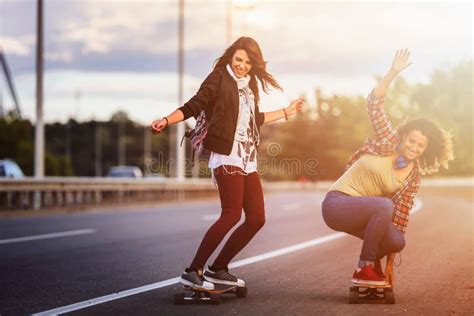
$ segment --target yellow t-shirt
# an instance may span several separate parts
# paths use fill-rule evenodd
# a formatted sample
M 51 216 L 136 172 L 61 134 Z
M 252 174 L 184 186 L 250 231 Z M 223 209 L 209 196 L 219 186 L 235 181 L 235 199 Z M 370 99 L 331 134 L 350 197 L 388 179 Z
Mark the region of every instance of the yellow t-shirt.
M 352 196 L 391 196 L 401 187 L 402 182 L 396 178 L 392 164 L 391 156 L 383 157 L 367 154 L 360 157 L 332 186 L 330 190 L 337 190 Z

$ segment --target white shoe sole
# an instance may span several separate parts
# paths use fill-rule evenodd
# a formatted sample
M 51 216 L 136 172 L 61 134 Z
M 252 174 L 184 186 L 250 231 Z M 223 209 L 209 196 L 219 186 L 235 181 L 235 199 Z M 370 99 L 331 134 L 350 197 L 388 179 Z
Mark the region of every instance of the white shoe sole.
M 203 286 L 200 286 L 196 284 L 184 279 L 181 276 L 180 281 L 180 283 L 184 285 L 188 286 L 194 289 L 210 290 L 214 290 L 214 285 L 211 283 L 203 281 Z M 204 286 L 206 283 L 210 285 Z
M 367 285 L 380 286 L 384 286 L 388 284 L 386 281 L 371 281 L 359 279 L 352 278 L 352 283 L 356 285 Z
M 212 278 L 208 276 L 204 276 L 204 279 L 209 282 L 217 284 L 221 284 L 226 285 L 243 287 L 245 286 L 245 282 L 242 280 L 238 279 L 238 281 L 236 282 L 223 280 L 217 279 Z

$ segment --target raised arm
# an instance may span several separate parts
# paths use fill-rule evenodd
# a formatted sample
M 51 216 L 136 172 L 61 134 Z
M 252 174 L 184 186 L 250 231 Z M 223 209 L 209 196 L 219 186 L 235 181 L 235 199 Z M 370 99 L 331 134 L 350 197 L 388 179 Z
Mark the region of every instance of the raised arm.
M 411 64 L 408 62 L 409 54 L 408 50 L 405 49 L 401 50 L 397 50 L 390 69 L 370 95 L 367 100 L 367 109 L 369 117 L 369 120 L 371 124 L 375 135 L 375 139 L 381 144 L 392 145 L 397 141 L 398 137 L 397 131 L 393 128 L 387 115 L 384 109 L 384 98 L 389 86 L 397 75 Z
M 294 100 L 286 107 L 279 110 L 268 112 L 263 112 L 264 118 L 263 124 L 265 124 L 273 122 L 279 120 L 283 118 L 288 118 L 288 117 L 298 113 L 301 112 L 304 104 L 304 100 L 303 98 L 299 98 L 299 99 Z
M 408 61 L 410 54 L 408 49 L 400 49 L 402 50 L 397 50 L 390 69 L 387 73 L 382 79 L 374 91 L 374 96 L 377 98 L 384 98 L 387 90 L 389 86 L 396 76 L 402 71 L 412 64 Z

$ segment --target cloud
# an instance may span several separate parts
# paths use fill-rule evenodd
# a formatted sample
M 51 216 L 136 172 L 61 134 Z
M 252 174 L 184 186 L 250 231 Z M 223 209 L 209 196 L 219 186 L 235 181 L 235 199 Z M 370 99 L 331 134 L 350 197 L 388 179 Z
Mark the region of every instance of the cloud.
M 432 70 L 443 63 L 453 64 L 464 58 L 472 58 L 472 3 L 401 3 L 305 1 L 253 1 L 253 9 L 233 8 L 232 27 L 234 39 L 243 34 L 253 36 L 258 40 L 269 63 L 269 69 L 284 86 L 286 93 L 262 97 L 264 109 L 274 109 L 303 93 L 312 94 L 316 85 L 328 92 L 365 94 L 373 85 L 373 75 L 379 75 L 387 69 L 396 47 L 410 47 L 414 65 L 406 71 L 407 79 L 418 82 L 428 78 Z M 81 115 L 96 115 L 105 119 L 117 108 L 128 110 L 141 121 L 148 119 L 150 105 L 159 116 L 176 108 L 176 82 L 178 35 L 178 1 L 118 1 L 114 0 L 92 1 L 88 0 L 68 1 L 45 1 L 45 67 L 47 120 L 64 119 L 74 112 L 75 91 L 81 90 Z M 220 56 L 226 47 L 225 1 L 187 0 L 185 10 L 185 47 L 186 97 L 191 96 L 211 69 L 214 59 Z M 31 1 L 0 1 L 1 44 L 5 47 L 22 103 L 34 115 L 34 95 L 35 9 Z
M 25 37 L 21 39 L 17 39 L 5 36 L 0 36 L 0 46 L 4 52 L 8 53 L 10 55 L 26 56 L 30 54 L 31 53 L 30 42 L 29 38 Z
M 164 116 L 170 113 L 180 106 L 177 95 L 178 79 L 176 73 L 162 73 L 104 72 L 88 72 L 72 70 L 57 70 L 49 72 L 45 77 L 44 88 L 44 114 L 46 122 L 65 121 L 71 117 L 81 120 L 94 119 L 108 120 L 113 112 L 124 110 L 135 120 L 147 125 L 152 118 Z M 316 87 L 322 87 L 324 93 L 359 94 L 364 94 L 372 88 L 373 79 L 369 76 L 339 80 L 330 76 L 310 75 L 303 73 L 294 74 L 282 73 L 276 77 L 284 87 L 284 92 L 272 91 L 268 94 L 261 93 L 261 110 L 268 111 L 279 109 L 304 93 L 311 101 Z M 23 112 L 26 117 L 34 120 L 35 114 L 35 92 L 34 85 L 35 79 L 33 75 L 23 75 L 18 78 L 17 82 L 22 88 L 19 92 Z M 196 93 L 204 77 L 185 75 L 184 80 L 184 103 Z
M 416 68 L 424 71 L 446 60 L 472 57 L 471 5 L 467 3 L 393 3 L 281 1 L 250 1 L 251 9 L 244 9 L 234 6 L 232 13 L 232 29 L 235 38 L 243 34 L 254 36 L 260 43 L 270 64 L 280 71 L 309 72 L 321 72 L 325 74 L 346 75 L 365 71 L 373 73 L 386 66 L 387 59 L 397 47 L 411 47 L 412 53 L 426 64 Z M 178 44 L 178 3 L 174 1 L 48 1 L 45 6 L 46 34 L 45 50 L 49 59 L 48 67 L 52 69 L 69 68 L 101 70 L 168 71 L 175 67 Z M 224 1 L 185 1 L 185 46 L 186 70 L 194 74 L 202 74 L 203 62 L 207 65 L 225 50 L 226 7 Z M 28 54 L 32 59 L 34 50 L 17 34 L 17 29 L 25 30 L 25 25 L 31 25 L 29 36 L 33 38 L 34 23 L 23 14 L 31 15 L 31 8 L 16 9 L 15 5 L 8 2 L 3 11 L 7 18 L 2 25 L 5 35 L 21 44 L 25 54 L 25 48 L 30 47 Z M 17 27 L 18 21 L 22 21 L 21 28 Z M 17 16 L 15 22 L 9 16 Z M 144 61 L 141 66 L 136 60 Z
M 110 72 L 90 72 L 70 70 L 49 71 L 44 78 L 44 113 L 46 121 L 64 121 L 72 116 L 79 115 L 78 119 L 83 120 L 93 117 L 101 119 L 108 120 L 111 114 L 121 109 L 126 111 L 140 122 L 146 122 L 150 119 L 150 115 L 164 116 L 179 106 L 177 95 L 178 76 L 174 73 L 156 73 Z M 17 84 L 23 88 L 18 91 L 24 115 L 33 120 L 35 116 L 35 75 L 30 74 L 17 77 Z M 201 84 L 202 78 L 191 76 L 184 76 L 185 88 L 183 102 L 193 96 Z
M 69 50 L 63 50 L 65 51 L 51 52 L 46 52 L 45 55 L 45 60 L 55 62 L 67 63 L 71 63 L 73 60 L 73 53 Z
M 436 64 L 441 60 L 472 53 L 471 4 L 443 4 L 409 3 L 393 4 L 365 3 L 339 3 L 319 2 L 315 3 L 299 2 L 294 3 L 280 2 L 275 4 L 265 3 L 260 6 L 261 10 L 278 17 L 278 22 L 272 26 L 272 37 L 264 36 L 268 30 L 262 32 L 255 30 L 255 35 L 259 37 L 265 51 L 279 53 L 272 56 L 271 62 L 295 66 L 298 72 L 305 64 L 308 71 L 319 71 L 340 74 L 367 69 L 373 65 L 375 70 L 386 65 L 386 60 L 398 47 L 408 47 L 425 62 Z M 292 14 L 282 14 L 289 11 Z
M 70 13 L 76 13 L 65 19 L 56 20 L 58 34 L 55 38 L 58 43 L 65 43 L 80 44 L 82 54 L 106 54 L 111 53 L 118 48 L 126 47 L 129 52 L 138 51 L 153 54 L 163 54 L 175 52 L 177 48 L 178 8 L 177 2 L 156 2 L 150 1 L 130 2 L 119 2 L 109 1 L 101 2 L 82 1 L 71 3 Z M 222 24 L 223 16 L 216 15 L 216 9 L 224 5 L 218 2 L 204 2 L 188 1 L 185 8 L 186 49 L 193 49 L 212 46 L 216 45 L 216 37 L 221 38 L 224 43 L 224 33 L 221 27 L 205 28 L 206 35 L 203 37 L 203 28 L 194 26 L 204 26 Z M 65 6 L 58 2 L 57 6 Z

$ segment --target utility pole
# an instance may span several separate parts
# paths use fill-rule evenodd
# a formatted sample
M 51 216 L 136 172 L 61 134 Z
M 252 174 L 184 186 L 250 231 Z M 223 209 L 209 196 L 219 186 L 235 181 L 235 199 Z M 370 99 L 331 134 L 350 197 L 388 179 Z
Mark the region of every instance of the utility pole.
M 150 166 L 151 152 L 151 133 L 150 129 L 146 126 L 144 128 L 144 175 L 146 176 L 151 174 Z
M 126 118 L 122 116 L 122 117 L 119 118 L 118 127 L 119 134 L 118 141 L 119 144 L 118 149 L 118 165 L 123 166 L 121 165 L 125 165 L 126 158 L 125 155 L 125 138 L 124 140 L 125 134 L 125 122 Z
M 0 62 L 3 69 L 3 72 L 5 76 L 7 85 L 10 93 L 11 99 L 12 99 L 15 106 L 16 114 L 16 116 L 21 120 L 22 116 L 18 97 L 16 91 L 12 75 L 9 67 L 8 64 L 5 53 L 4 54 L 3 49 L 0 45 Z M 3 104 L 0 104 L 0 115 L 1 117 L 4 110 L 3 107 Z M 1 99 L 0 102 L 2 101 Z
M 232 42 L 232 22 L 233 24 L 232 17 L 232 12 L 233 0 L 226 0 L 226 40 L 227 46 L 230 46 Z
M 1 89 L 0 91 L 0 118 L 6 117 L 5 116 L 5 114 L 3 104 L 3 95 Z
M 76 109 L 75 110 L 75 120 L 79 122 L 80 108 L 80 103 L 82 95 L 82 93 L 80 89 L 76 89 L 75 94 L 74 92 L 75 105 Z
M 43 113 L 43 0 L 37 0 L 37 37 L 36 60 L 36 115 L 35 138 L 34 177 L 39 178 L 44 177 L 44 136 Z
M 43 0 L 37 0 L 37 30 L 36 65 L 36 116 L 34 152 L 34 178 L 44 178 L 44 136 L 43 113 Z M 40 208 L 42 203 L 41 198 L 41 191 L 35 191 L 33 197 L 33 209 L 37 210 Z
M 178 70 L 179 74 L 178 85 L 178 103 L 180 107 L 183 103 L 183 93 L 184 59 L 184 0 L 179 0 L 179 26 L 178 61 Z M 180 180 L 184 180 L 185 176 L 185 162 L 184 164 L 185 156 L 185 146 L 180 146 L 180 142 L 184 135 L 185 131 L 185 124 L 186 123 L 182 122 L 177 125 L 176 142 L 177 154 L 176 173 L 176 177 Z
M 72 132 L 71 131 L 72 122 L 72 118 L 70 117 L 67 122 L 65 126 L 66 131 L 65 134 L 65 156 L 68 161 L 72 164 L 71 143 L 71 136 Z
M 95 124 L 95 176 L 98 177 L 102 177 L 102 150 L 101 141 L 102 135 L 101 130 L 101 126 L 99 121 L 96 121 Z

